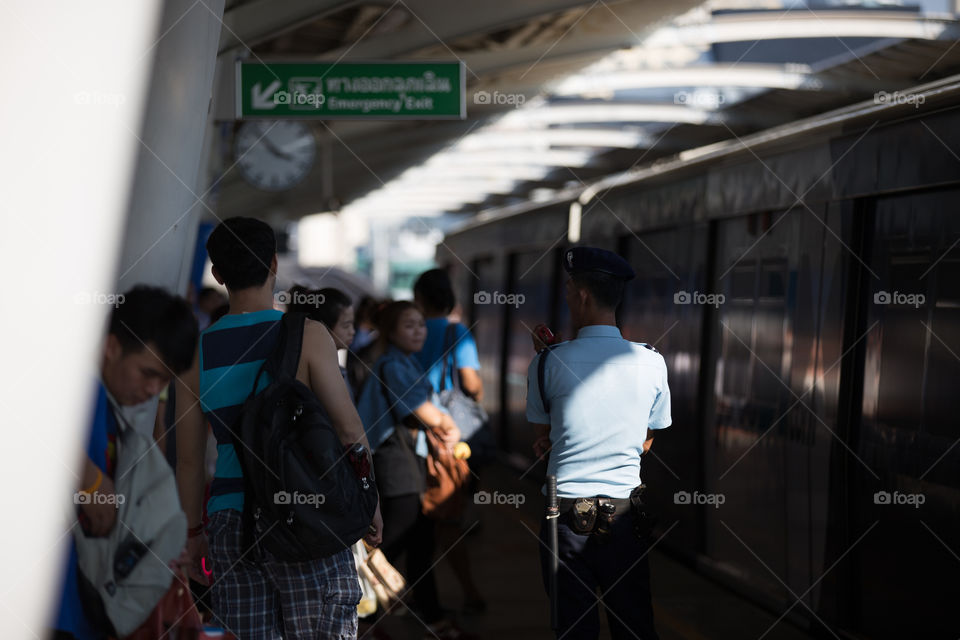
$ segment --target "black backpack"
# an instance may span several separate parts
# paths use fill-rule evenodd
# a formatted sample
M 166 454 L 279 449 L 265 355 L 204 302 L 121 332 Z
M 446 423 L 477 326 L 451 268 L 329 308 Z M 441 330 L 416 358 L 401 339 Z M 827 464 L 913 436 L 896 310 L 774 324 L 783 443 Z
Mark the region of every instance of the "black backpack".
M 348 547 L 368 533 L 378 502 L 378 496 L 367 452 L 360 444 L 348 449 L 342 445 L 325 410 L 309 387 L 295 379 L 302 347 L 305 315 L 286 313 L 281 320 L 277 347 L 261 366 L 239 418 L 239 441 L 235 447 L 242 469 L 244 486 L 243 534 L 244 549 L 254 545 L 283 561 L 302 561 L 327 557 Z M 271 383 L 258 394 L 257 384 L 264 373 L 271 375 Z

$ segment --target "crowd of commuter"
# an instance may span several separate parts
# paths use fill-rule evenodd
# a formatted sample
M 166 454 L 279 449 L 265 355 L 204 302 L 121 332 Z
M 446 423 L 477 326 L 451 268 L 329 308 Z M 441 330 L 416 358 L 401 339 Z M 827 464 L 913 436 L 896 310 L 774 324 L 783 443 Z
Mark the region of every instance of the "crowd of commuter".
M 379 546 L 388 561 L 401 569 L 411 590 L 390 613 L 405 611 L 424 623 L 429 638 L 467 638 L 440 603 L 433 568 L 440 545 L 465 593 L 462 612 L 482 613 L 486 605 L 471 575 L 468 546 L 451 544 L 463 535 L 463 501 L 440 517 L 428 517 L 420 504 L 427 485 L 428 432 L 459 458 L 468 457 L 460 429 L 436 392 L 456 386 L 475 401 L 482 397 L 477 348 L 467 327 L 446 320 L 456 304 L 448 277 L 440 269 L 424 272 L 415 285 L 415 302 L 363 298 L 356 303 L 340 289 L 297 287 L 275 296 L 277 261 L 274 233 L 265 223 L 249 218 L 232 218 L 217 226 L 206 243 L 214 278 L 226 289 L 226 297 L 213 287 L 199 291 L 194 305 L 159 288 L 137 287 L 113 313 L 105 341 L 86 461 L 77 487 L 80 542 L 72 542 L 53 628 L 55 639 L 153 638 L 159 623 L 170 631 L 196 625 L 193 637 L 215 637 L 221 631 L 241 639 L 357 637 L 361 585 L 350 545 L 322 558 L 288 560 L 244 537 L 244 441 L 237 432 L 246 401 L 268 383 L 257 374 L 279 347 L 283 312 L 306 316 L 295 377 L 317 397 L 342 444 L 368 450 L 380 503 L 363 538 L 367 550 Z M 123 510 L 107 497 L 113 495 L 118 453 L 124 456 L 124 425 L 150 436 L 177 488 L 168 494 L 170 511 L 187 518 L 180 552 L 164 558 L 169 575 L 154 576 L 155 590 L 128 597 L 123 606 L 139 609 L 143 622 L 131 636 L 111 609 L 109 598 L 83 572 L 86 538 L 115 538 L 112 558 L 124 553 Z M 187 584 L 198 608 L 188 615 L 181 596 Z M 177 620 L 169 613 L 174 590 L 181 594 Z
M 426 637 L 471 639 L 441 602 L 433 567 L 446 558 L 464 596 L 459 613 L 482 614 L 487 605 L 472 573 L 465 499 L 490 448 L 477 345 L 468 327 L 451 320 L 457 303 L 448 275 L 438 268 L 422 273 L 413 286 L 414 300 L 354 300 L 338 289 L 301 287 L 276 293 L 277 263 L 275 232 L 260 220 L 237 217 L 221 222 L 206 242 L 214 279 L 226 289 L 226 298 L 214 288 L 200 290 L 195 307 L 162 289 L 140 286 L 128 292 L 112 313 L 102 349 L 86 452 L 78 472 L 70 546 L 51 634 L 55 640 L 206 638 L 257 640 L 357 637 L 362 613 L 365 635 L 386 638 L 369 602 L 381 601 L 380 616 L 399 614 L 417 619 Z M 640 456 L 650 449 L 654 432 L 671 424 L 665 361 L 652 346 L 625 340 L 616 325 L 616 310 L 634 270 L 620 256 L 604 250 L 578 247 L 565 250 L 566 301 L 577 337 L 562 343 L 546 329 L 533 332 L 534 357 L 528 372 L 527 418 L 535 427 L 534 453 L 547 459 L 547 516 L 541 529 L 543 580 L 551 599 L 552 626 L 558 637 L 596 638 L 598 598 L 609 613 L 612 637 L 655 639 L 646 555 L 653 526 L 639 482 Z

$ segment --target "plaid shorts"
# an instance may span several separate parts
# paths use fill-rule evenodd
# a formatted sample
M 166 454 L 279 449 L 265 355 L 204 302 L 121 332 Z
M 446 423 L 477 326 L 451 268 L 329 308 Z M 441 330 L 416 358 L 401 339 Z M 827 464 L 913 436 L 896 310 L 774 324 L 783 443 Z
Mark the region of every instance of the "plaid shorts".
M 241 640 L 355 639 L 357 632 L 357 607 L 361 594 L 356 566 L 350 548 L 345 549 L 328 558 L 301 562 L 259 561 L 251 557 L 257 552 L 242 553 L 242 521 L 240 512 L 228 509 L 211 513 L 208 533 L 214 583 L 211 588 L 211 594 L 214 619 Z

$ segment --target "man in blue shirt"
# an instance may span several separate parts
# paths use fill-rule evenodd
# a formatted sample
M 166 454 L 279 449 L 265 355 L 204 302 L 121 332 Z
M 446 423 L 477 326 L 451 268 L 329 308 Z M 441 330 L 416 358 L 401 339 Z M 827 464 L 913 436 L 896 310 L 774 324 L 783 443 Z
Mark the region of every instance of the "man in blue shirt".
M 596 638 L 599 633 L 598 601 L 603 600 L 613 638 L 655 639 L 645 542 L 636 534 L 644 523 L 636 521 L 640 510 L 632 507 L 631 495 L 639 502 L 641 455 L 651 447 L 654 431 L 671 425 L 669 388 L 664 358 L 651 347 L 622 339 L 614 312 L 621 301 L 626 281 L 634 277 L 632 267 L 620 257 L 605 250 L 577 247 L 564 253 L 564 267 L 570 277 L 566 284 L 566 299 L 577 338 L 538 353 L 528 369 L 527 419 L 537 426 L 536 455 L 549 451 L 548 474 L 556 476 L 560 501 L 558 599 L 559 625 L 555 633 L 562 638 Z M 543 527 L 541 555 L 545 584 L 550 559 Z
M 483 388 L 479 373 L 480 365 L 478 352 L 475 340 L 467 327 L 457 323 L 448 339 L 448 328 L 450 324 L 447 318 L 455 306 L 456 302 L 451 282 L 446 272 L 440 269 L 431 269 L 420 275 L 414 286 L 414 299 L 423 311 L 426 323 L 427 337 L 421 350 L 415 356 L 436 391 L 453 388 L 457 377 L 464 392 L 475 400 L 482 400 Z M 446 375 L 443 376 L 444 361 L 446 361 Z M 457 369 L 454 373 L 454 361 Z M 468 437 L 473 434 L 464 434 Z
M 104 346 L 96 399 L 86 456 L 83 462 L 79 492 L 112 496 L 116 453 L 117 420 L 114 413 L 118 408 L 142 404 L 160 393 L 173 376 L 186 370 L 192 360 L 197 338 L 197 325 L 188 302 L 159 288 L 137 287 L 125 294 L 111 316 L 109 330 Z M 95 627 L 85 614 L 79 595 L 76 546 L 71 535 L 69 553 L 60 604 L 54 625 L 57 639 L 95 640 L 106 637 L 106 631 Z M 79 504 L 79 524 L 87 535 L 99 536 L 108 534 L 116 524 L 116 502 L 111 500 L 88 500 Z

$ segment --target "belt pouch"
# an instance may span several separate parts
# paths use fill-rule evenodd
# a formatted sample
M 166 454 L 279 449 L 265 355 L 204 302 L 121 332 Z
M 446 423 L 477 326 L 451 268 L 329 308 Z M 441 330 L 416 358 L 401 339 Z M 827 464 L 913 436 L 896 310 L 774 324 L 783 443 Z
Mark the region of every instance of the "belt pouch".
M 580 535 L 588 535 L 593 531 L 597 515 L 597 506 L 594 500 L 583 498 L 577 498 L 573 506 L 570 511 L 570 517 L 571 529 L 576 533 Z
M 631 508 L 634 519 L 634 531 L 638 539 L 644 542 L 648 542 L 652 537 L 657 518 L 642 500 L 642 494 L 646 487 L 645 485 L 639 485 L 630 493 Z

